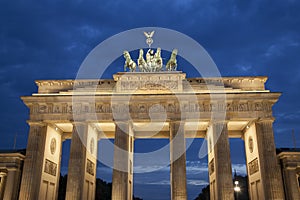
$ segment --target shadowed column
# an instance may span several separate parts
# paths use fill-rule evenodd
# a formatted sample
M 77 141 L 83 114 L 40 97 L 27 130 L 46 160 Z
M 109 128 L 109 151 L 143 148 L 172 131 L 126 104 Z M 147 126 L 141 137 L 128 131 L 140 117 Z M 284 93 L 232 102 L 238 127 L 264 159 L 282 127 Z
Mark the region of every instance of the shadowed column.
M 296 168 L 290 166 L 286 166 L 283 173 L 284 173 L 284 177 L 285 183 L 286 188 L 287 200 L 300 200 L 300 196 L 299 185 L 297 178 Z
M 174 200 L 186 200 L 187 198 L 186 183 L 186 151 L 185 144 L 184 125 L 179 122 L 170 122 L 169 129 L 170 127 L 170 169 L 171 175 L 170 179 L 171 183 L 171 199 Z
M 28 141 L 28 145 L 26 151 L 26 155 L 24 163 L 23 173 L 20 192 L 19 198 L 20 200 L 39 199 L 57 199 L 60 170 L 61 144 L 62 141 L 61 132 L 51 124 L 47 124 L 40 122 L 29 122 L 30 128 L 29 136 Z M 12 176 L 10 180 L 12 182 L 17 182 Z
M 6 184 L 7 172 L 8 172 L 7 169 L 1 169 L 0 172 L 0 199 L 2 200 L 3 198 Z
M 96 165 L 97 139 L 97 134 L 95 130 L 86 123 L 78 122 L 74 124 L 72 136 L 70 155 L 67 184 L 66 195 L 66 200 L 80 200 L 82 199 L 91 200 L 95 198 L 96 176 Z
M 5 176 L 6 185 L 3 198 L 5 200 L 5 199 L 14 200 L 18 199 L 18 192 L 20 181 L 21 173 L 20 169 L 15 168 L 13 169 L 8 169 L 8 172 L 6 178 Z
M 44 153 L 46 138 L 47 125 L 44 123 L 35 122 L 37 123 L 29 123 L 30 128 L 27 147 L 26 152 L 26 156 L 24 161 L 24 165 L 22 178 L 19 199 L 22 200 L 38 199 L 39 192 L 42 173 L 42 169 L 44 157 Z
M 112 190 L 112 200 L 131 200 L 133 196 L 133 177 L 132 173 L 133 169 L 133 136 L 131 125 L 131 123 L 125 122 L 116 122 L 115 138 L 114 143 L 114 167 L 113 171 Z
M 232 176 L 232 172 L 230 154 L 230 148 L 229 144 L 228 137 L 227 123 L 223 122 L 213 122 L 210 126 L 207 131 L 208 147 L 208 162 L 209 168 L 210 190 L 210 200 L 218 200 L 220 199 L 225 200 L 234 200 L 234 194 Z
M 284 199 L 283 182 L 282 184 L 281 172 L 277 158 L 276 153 L 274 138 L 273 129 L 272 127 L 273 119 L 263 119 L 256 122 L 255 124 L 257 141 L 256 140 L 258 150 L 259 162 L 259 170 L 261 174 L 261 178 L 262 184 L 259 185 L 264 188 L 260 189 L 264 192 L 264 199 L 274 200 L 277 199 Z

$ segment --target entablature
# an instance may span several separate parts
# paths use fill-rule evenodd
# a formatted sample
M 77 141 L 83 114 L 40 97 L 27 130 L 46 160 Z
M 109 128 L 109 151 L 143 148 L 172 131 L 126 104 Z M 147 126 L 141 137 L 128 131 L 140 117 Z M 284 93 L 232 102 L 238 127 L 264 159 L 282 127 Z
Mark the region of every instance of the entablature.
M 184 73 L 175 71 L 177 72 L 148 72 L 150 73 L 128 72 L 118 73 L 114 75 L 114 79 L 101 79 L 97 80 L 93 79 L 61 80 L 37 80 L 36 83 L 38 87 L 38 94 L 33 95 L 59 94 L 66 95 L 81 94 L 86 95 L 89 93 L 97 94 L 98 93 L 102 94 L 123 93 L 173 93 L 188 93 L 192 92 L 197 93 L 227 93 L 238 92 L 242 93 L 247 92 L 270 92 L 264 88 L 267 77 L 260 76 L 250 77 L 223 77 L 201 78 L 186 78 Z

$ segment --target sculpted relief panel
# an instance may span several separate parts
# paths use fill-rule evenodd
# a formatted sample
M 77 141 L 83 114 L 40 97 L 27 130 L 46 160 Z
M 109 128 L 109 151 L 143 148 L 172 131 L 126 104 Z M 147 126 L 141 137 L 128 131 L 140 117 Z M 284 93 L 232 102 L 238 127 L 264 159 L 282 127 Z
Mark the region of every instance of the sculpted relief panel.
M 179 111 L 190 112 L 205 112 L 218 111 L 237 112 L 268 111 L 272 111 L 272 103 L 268 102 L 249 102 L 251 101 L 245 103 L 235 102 L 224 104 L 225 103 L 193 102 L 189 102 L 181 104 L 181 108 L 179 104 L 162 103 L 158 103 L 162 106 L 169 112 Z M 79 103 L 75 104 L 74 109 L 71 103 L 53 104 L 33 104 L 31 108 L 31 114 L 44 114 L 51 113 L 49 114 L 62 113 L 75 113 L 75 114 L 91 112 L 91 108 L 95 108 L 95 113 L 111 113 L 112 109 L 118 112 L 123 112 L 122 106 L 126 106 L 126 104 L 114 104 L 111 109 L 111 103 L 106 103 L 100 102 L 93 105 L 88 104 L 84 105 Z M 151 103 L 141 103 L 137 105 L 135 104 L 130 104 L 129 108 L 131 112 L 147 112 L 146 108 L 152 106 Z M 161 112 L 164 110 L 160 110 Z
M 87 159 L 86 168 L 86 172 L 91 175 L 94 176 L 95 166 L 95 165 L 91 160 Z
M 157 104 L 152 103 L 144 103 L 130 104 L 128 109 L 128 104 L 113 104 L 111 107 L 111 104 L 107 102 L 98 102 L 94 104 L 90 104 L 76 103 L 74 106 L 70 103 L 65 103 L 57 104 L 59 103 L 37 104 L 32 104 L 31 109 L 31 114 L 68 114 L 66 113 L 73 114 L 71 113 L 77 114 L 93 112 L 100 113 L 111 113 L 112 111 L 117 112 L 123 112 L 129 109 L 130 113 L 131 112 L 143 113 L 148 112 L 149 108 Z M 151 110 L 153 112 L 192 112 L 208 112 L 215 111 L 238 112 L 245 112 L 266 111 L 264 112 L 272 111 L 272 103 L 267 101 L 259 102 L 247 101 L 249 102 L 240 102 L 234 101 L 230 103 L 212 103 L 208 102 L 186 102 L 181 104 L 177 103 L 174 104 L 165 102 L 163 103 L 159 102 L 160 106 Z
M 121 90 L 160 90 L 167 90 L 169 89 L 174 90 L 178 89 L 178 82 L 177 80 L 173 81 L 175 80 L 169 81 L 171 80 L 166 81 L 162 81 L 160 80 L 156 82 L 153 80 L 149 81 L 144 81 L 146 82 L 137 81 L 132 81 L 122 82 L 121 85 Z
M 249 173 L 251 175 L 259 171 L 259 167 L 258 160 L 256 157 L 255 159 L 248 163 Z
M 56 176 L 57 166 L 57 164 L 47 159 L 45 161 L 44 172 L 53 176 Z

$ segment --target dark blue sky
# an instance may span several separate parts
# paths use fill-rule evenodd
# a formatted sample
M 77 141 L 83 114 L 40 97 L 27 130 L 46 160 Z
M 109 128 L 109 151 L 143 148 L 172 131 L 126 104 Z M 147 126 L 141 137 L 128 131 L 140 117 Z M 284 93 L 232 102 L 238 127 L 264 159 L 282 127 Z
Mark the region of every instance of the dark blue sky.
M 0 0 L 0 80 L 1 99 L 0 148 L 13 148 L 14 136 L 17 135 L 17 149 L 26 147 L 28 128 L 26 124 L 28 117 L 28 111 L 21 101 L 19 96 L 30 95 L 37 91 L 34 80 L 41 79 L 74 79 L 82 61 L 93 48 L 104 40 L 113 35 L 126 30 L 139 27 L 152 26 L 163 27 L 176 30 L 185 34 L 196 40 L 206 49 L 217 65 L 222 76 L 254 76 L 259 75 L 268 76 L 267 88 L 273 91 L 284 92 L 274 108 L 274 113 L 276 120 L 274 127 L 276 146 L 281 147 L 293 146 L 291 130 L 295 129 L 297 147 L 300 147 L 300 94 L 299 90 L 300 82 L 300 1 L 294 0 L 254 0 L 250 1 L 226 0 L 205 0 L 127 1 L 116 0 L 112 1 L 54 0 L 37 1 L 27 0 Z M 168 195 L 168 185 L 165 181 L 170 177 L 167 169 L 150 174 L 140 174 L 136 176 L 134 192 L 145 199 L 155 199 L 146 195 L 154 192 L 159 196 Z M 188 177 L 198 177 L 198 182 L 189 179 L 189 199 L 194 198 L 202 186 L 199 180 L 207 181 L 207 173 L 194 172 L 195 166 L 204 170 L 207 163 L 197 160 L 198 144 L 194 144 L 188 152 Z M 238 147 L 242 148 L 242 141 L 232 140 L 232 155 L 235 168 L 245 164 Z M 102 178 L 109 180 L 110 170 L 102 168 Z M 142 147 L 143 141 L 137 141 L 137 147 Z M 187 71 L 188 76 L 193 76 Z

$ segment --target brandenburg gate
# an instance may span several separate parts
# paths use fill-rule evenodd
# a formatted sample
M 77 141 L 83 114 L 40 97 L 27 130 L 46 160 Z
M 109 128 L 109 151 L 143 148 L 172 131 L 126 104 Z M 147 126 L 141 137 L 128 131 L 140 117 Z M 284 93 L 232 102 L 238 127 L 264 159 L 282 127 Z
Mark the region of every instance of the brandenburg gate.
M 180 71 L 176 71 L 176 63 L 169 63 L 166 71 L 141 68 L 136 72 L 126 51 L 124 55 L 128 62 L 124 66 L 130 68 L 130 72 L 120 72 L 113 75 L 113 79 L 87 80 L 48 80 L 36 81 L 38 92 L 29 96 L 21 97 L 30 110 L 30 117 L 28 122 L 30 129 L 19 198 L 20 200 L 39 199 L 57 199 L 60 173 L 62 146 L 64 140 L 71 139 L 70 156 L 69 160 L 66 199 L 95 199 L 97 156 L 98 140 L 105 138 L 114 139 L 114 165 L 112 183 L 112 200 L 131 200 L 133 195 L 133 168 L 134 140 L 141 138 L 168 138 L 170 142 L 170 169 L 171 199 L 176 200 L 187 200 L 186 161 L 186 138 L 203 138 L 207 140 L 210 193 L 211 200 L 230 200 L 234 198 L 230 153 L 229 138 L 243 138 L 245 146 L 247 171 L 249 182 L 249 193 L 252 200 L 261 199 L 284 199 L 283 186 L 280 169 L 276 156 L 272 124 L 274 120 L 272 108 L 281 94 L 264 89 L 267 77 L 238 77 L 186 78 L 186 74 Z M 153 132 L 155 126 L 161 127 L 159 131 Z M 142 126 L 150 123 L 154 127 Z M 173 51 L 172 55 L 176 55 L 178 51 Z

